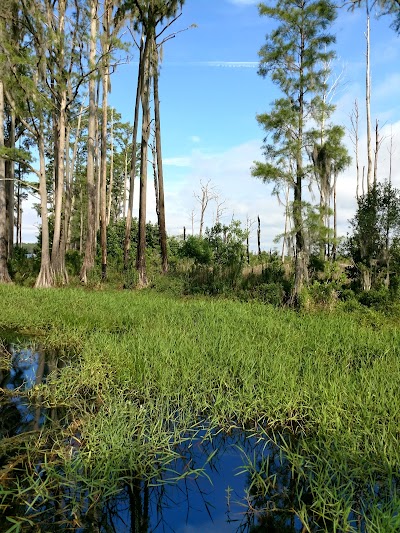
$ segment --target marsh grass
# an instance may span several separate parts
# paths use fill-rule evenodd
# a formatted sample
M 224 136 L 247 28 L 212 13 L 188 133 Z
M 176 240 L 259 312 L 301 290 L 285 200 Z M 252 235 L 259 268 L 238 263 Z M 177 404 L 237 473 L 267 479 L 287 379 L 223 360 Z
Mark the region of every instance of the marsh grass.
M 298 496 L 290 511 L 300 519 L 305 531 L 397 531 L 399 511 L 396 487 L 400 463 L 400 396 L 400 334 L 395 322 L 375 313 L 297 313 L 260 304 L 202 299 L 176 299 L 148 291 L 134 292 L 103 291 L 89 292 L 81 289 L 33 290 L 16 287 L 0 287 L 3 308 L 0 327 L 39 337 L 42 345 L 69 353 L 67 364 L 28 393 L 31 402 L 63 413 L 56 424 L 44 426 L 38 437 L 19 444 L 13 452 L 27 458 L 15 477 L 9 470 L 2 490 L 3 504 L 29 502 L 29 520 L 48 502 L 57 500 L 68 520 L 77 519 L 120 490 L 122 485 L 135 479 L 157 484 L 176 479 L 183 474 L 173 470 L 180 445 L 188 439 L 204 438 L 204 430 L 243 428 L 267 442 L 275 440 L 290 466 Z M 271 497 L 271 484 L 253 484 L 252 498 Z M 185 474 L 201 475 L 201 469 L 189 470 Z

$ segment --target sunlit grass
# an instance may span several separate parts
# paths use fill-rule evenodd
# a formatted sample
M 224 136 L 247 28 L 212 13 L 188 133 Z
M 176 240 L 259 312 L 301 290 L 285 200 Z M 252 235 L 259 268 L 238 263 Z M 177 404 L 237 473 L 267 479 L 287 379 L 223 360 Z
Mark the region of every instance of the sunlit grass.
M 226 300 L 176 299 L 149 292 L 89 292 L 81 289 L 33 290 L 16 287 L 0 287 L 1 306 L 0 327 L 39 337 L 44 346 L 61 348 L 70 354 L 67 365 L 30 393 L 31 400 L 41 402 L 49 408 L 63 408 L 65 418 L 58 430 L 49 429 L 42 442 L 27 446 L 33 466 L 38 456 L 46 460 L 46 478 L 31 480 L 31 486 L 43 491 L 43 501 L 53 496 L 57 483 L 78 483 L 90 492 L 92 500 L 118 490 L 120 481 L 134 477 L 155 480 L 172 465 L 176 456 L 175 446 L 190 435 L 194 437 L 206 420 L 208 428 L 244 427 L 265 439 L 289 433 L 296 436 L 295 440 L 278 439 L 298 478 L 307 484 L 313 496 L 312 515 L 321 517 L 336 531 L 357 531 L 354 516 L 362 515 L 369 531 L 378 531 L 379 524 L 397 524 L 398 497 L 392 487 L 400 467 L 400 334 L 398 328 L 381 317 L 340 313 L 299 314 L 254 303 L 243 304 Z M 374 482 L 384 486 L 385 497 L 379 506 L 374 505 Z M 71 438 L 79 438 L 78 446 L 71 446 Z M 305 511 L 300 507 L 295 512 L 302 517 Z M 35 474 L 26 466 L 26 476 Z M 359 494 L 364 494 L 364 509 Z

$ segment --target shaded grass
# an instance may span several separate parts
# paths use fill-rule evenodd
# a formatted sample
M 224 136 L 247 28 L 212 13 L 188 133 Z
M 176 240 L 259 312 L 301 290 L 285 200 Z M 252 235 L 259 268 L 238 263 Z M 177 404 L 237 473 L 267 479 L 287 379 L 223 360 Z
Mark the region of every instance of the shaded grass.
M 279 442 L 299 478 L 305 481 L 313 496 L 312 514 L 323 517 L 326 531 L 356 531 L 352 514 L 362 515 L 368 531 L 378 531 L 379 524 L 397 524 L 398 496 L 392 487 L 400 467 L 400 397 L 400 334 L 397 327 L 376 315 L 337 313 L 299 314 L 254 303 L 242 304 L 225 300 L 175 299 L 147 291 L 135 292 L 90 292 L 80 289 L 39 290 L 0 286 L 1 309 L 0 328 L 9 328 L 40 337 L 44 346 L 63 348 L 71 353 L 70 363 L 29 394 L 30 398 L 50 408 L 63 408 L 67 414 L 62 426 L 42 435 L 43 443 L 28 446 L 32 466 L 45 459 L 47 489 L 39 475 L 31 486 L 43 491 L 42 501 L 53 498 L 57 483 L 79 482 L 91 495 L 92 501 L 117 492 L 122 479 L 160 479 L 176 456 L 175 447 L 185 439 L 194 438 L 206 419 L 208 428 L 250 427 L 261 438 L 272 439 L 271 435 L 289 431 L 297 439 Z M 311 528 L 300 502 L 297 511 L 305 526 Z M 364 511 L 357 495 L 361 491 L 367 504 Z M 384 486 L 380 494 L 374 494 L 374 482 Z M 79 437 L 78 451 L 71 446 L 71 438 Z M 34 475 L 28 467 L 26 479 Z M 20 488 L 12 488 L 21 497 Z

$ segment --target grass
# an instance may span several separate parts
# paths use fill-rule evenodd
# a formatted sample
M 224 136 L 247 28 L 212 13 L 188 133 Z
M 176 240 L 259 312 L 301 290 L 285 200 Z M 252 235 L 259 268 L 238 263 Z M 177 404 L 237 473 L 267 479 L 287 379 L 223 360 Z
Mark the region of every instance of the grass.
M 299 314 L 258 304 L 204 299 L 177 299 L 150 292 L 86 291 L 82 289 L 35 290 L 0 286 L 2 306 L 0 329 L 10 329 L 39 338 L 44 346 L 69 353 L 69 363 L 29 393 L 30 400 L 62 413 L 60 425 L 42 431 L 37 441 L 19 446 L 16 453 L 29 455 L 17 484 L 9 477 L 3 488 L 12 492 L 16 501 L 23 501 L 26 489 L 41 496 L 31 508 L 39 510 L 38 503 L 54 498 L 60 484 L 77 483 L 85 494 L 89 491 L 90 505 L 119 491 L 121 480 L 161 478 L 174 462 L 177 444 L 188 438 L 195 438 L 207 420 L 207 428 L 242 427 L 267 440 L 275 439 L 293 469 L 298 490 L 311 494 L 312 503 L 304 513 L 303 500 L 299 495 L 296 512 L 308 531 L 359 531 L 356 518 L 360 516 L 367 531 L 398 531 L 399 498 L 394 487 L 400 464 L 400 398 L 398 392 L 400 377 L 400 333 L 393 320 L 389 322 L 377 315 L 334 313 Z M 46 473 L 43 477 L 35 466 L 39 459 Z M 71 496 L 70 509 L 77 509 L 75 492 Z M 71 439 L 79 438 L 79 447 L 71 447 Z

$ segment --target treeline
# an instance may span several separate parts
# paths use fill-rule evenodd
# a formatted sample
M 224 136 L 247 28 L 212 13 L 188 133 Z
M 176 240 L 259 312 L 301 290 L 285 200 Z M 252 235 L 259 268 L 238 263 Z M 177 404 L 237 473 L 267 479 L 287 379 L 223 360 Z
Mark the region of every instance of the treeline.
M 22 189 L 27 189 L 39 195 L 40 201 L 38 208 L 41 218 L 41 264 L 35 287 L 46 287 L 69 282 L 65 259 L 67 251 L 78 248 L 83 257 L 79 278 L 84 284 L 95 264 L 97 233 L 100 241 L 102 278 L 107 278 L 107 232 L 110 224 L 125 220 L 124 253 L 124 268 L 129 268 L 131 260 L 131 231 L 135 176 L 140 175 L 139 193 L 140 201 L 135 263 L 141 286 L 147 286 L 146 263 L 146 206 L 148 159 L 152 156 L 162 268 L 165 273 L 168 269 L 165 219 L 158 80 L 159 74 L 160 47 L 174 35 L 166 31 L 178 16 L 184 0 L 128 0 L 121 2 L 110 0 L 35 0 L 28 2 L 5 0 L 0 6 L 0 282 L 10 281 L 7 263 L 13 254 L 15 221 L 20 235 Z M 121 122 L 120 115 L 108 106 L 108 95 L 111 88 L 111 76 L 123 54 L 130 54 L 130 45 L 121 41 L 120 34 L 124 25 L 129 27 L 139 60 L 133 125 Z M 37 176 L 37 184 L 23 179 L 28 172 Z
M 260 4 L 259 13 L 277 23 L 261 49 L 259 75 L 270 78 L 280 92 L 270 109 L 256 118 L 265 131 L 262 160 L 253 164 L 252 175 L 274 186 L 273 191 L 286 209 L 281 255 L 261 250 L 259 225 L 257 255 L 249 251 L 250 220 L 243 229 L 237 221 L 221 224 L 222 201 L 215 196 L 210 182 L 201 185 L 201 193 L 195 196 L 200 206 L 200 234 L 187 237 L 166 236 L 159 96 L 159 67 L 162 45 L 175 35 L 170 28 L 179 16 L 184 0 L 102 0 L 35 0 L 19 2 L 6 0 L 0 5 L 0 282 L 34 279 L 36 288 L 68 283 L 70 274 L 86 285 L 93 279 L 115 279 L 120 287 L 145 287 L 161 273 L 173 272 L 167 280 L 176 282 L 180 292 L 219 294 L 260 298 L 271 303 L 302 305 L 306 294 L 327 299 L 374 290 L 398 293 L 399 192 L 392 185 L 391 170 L 383 184 L 377 163 L 381 139 L 377 122 L 374 141 L 371 126 L 369 52 L 369 8 L 366 4 L 366 66 L 367 164 L 365 180 L 361 176 L 360 118 L 357 102 L 351 119 L 357 176 L 357 212 L 352 222 L 352 233 L 345 242 L 337 234 L 336 180 L 352 161 L 344 143 L 345 128 L 333 122 L 334 112 L 333 96 L 338 80 L 332 73 L 335 37 L 329 32 L 338 12 L 335 6 L 325 0 L 297 3 L 290 0 L 278 0 L 275 5 Z M 111 77 L 122 57 L 131 53 L 130 45 L 121 42 L 122 27 L 129 27 L 138 64 L 133 125 L 122 121 L 119 112 L 108 105 Z M 42 223 L 36 258 L 27 259 L 19 248 L 14 251 L 14 228 L 20 245 L 22 205 L 26 189 L 38 195 Z M 149 178 L 154 185 L 156 204 L 156 225 L 149 224 L 146 203 Z M 204 213 L 210 201 L 217 201 L 215 222 L 211 228 L 204 229 Z M 132 218 L 134 194 L 139 195 L 139 217 Z M 385 3 L 386 11 L 399 15 L 395 4 Z M 37 183 L 24 179 L 28 173 L 37 176 Z M 315 194 L 319 200 L 315 206 L 310 200 Z M 135 177 L 139 176 L 139 188 L 135 190 Z

